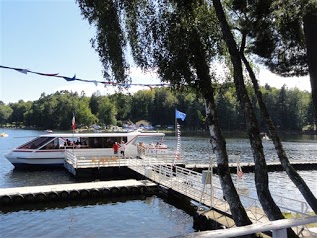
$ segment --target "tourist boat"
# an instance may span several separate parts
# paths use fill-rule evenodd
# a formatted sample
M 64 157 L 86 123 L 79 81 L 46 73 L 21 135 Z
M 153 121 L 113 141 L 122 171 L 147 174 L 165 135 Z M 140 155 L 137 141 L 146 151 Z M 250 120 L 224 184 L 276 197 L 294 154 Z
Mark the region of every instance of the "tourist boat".
M 80 150 L 81 153 L 105 156 L 114 156 L 113 145 L 115 142 L 122 143 L 123 140 L 125 144 L 125 157 L 135 157 L 140 155 L 140 145 L 144 148 L 143 152 L 150 154 L 166 153 L 167 147 L 162 144 L 165 133 L 151 132 L 145 133 L 136 131 L 134 132 L 108 133 L 67 133 L 58 134 L 52 133 L 41 135 L 34 139 L 14 149 L 5 155 L 5 156 L 16 168 L 23 167 L 63 166 L 65 157 L 66 150 L 70 150 L 75 153 Z M 155 140 L 158 141 L 161 147 L 154 147 L 146 142 Z

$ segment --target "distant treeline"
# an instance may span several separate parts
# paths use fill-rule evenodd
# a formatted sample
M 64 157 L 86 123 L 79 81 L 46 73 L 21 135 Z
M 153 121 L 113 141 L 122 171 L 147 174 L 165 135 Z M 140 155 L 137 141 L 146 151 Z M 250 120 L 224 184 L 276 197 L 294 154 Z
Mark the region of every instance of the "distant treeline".
M 186 113 L 186 120 L 181 122 L 183 129 L 194 130 L 205 130 L 205 110 L 204 101 L 197 97 L 196 94 L 189 92 L 174 92 L 167 88 L 157 88 L 149 90 L 141 90 L 133 94 L 127 94 L 119 93 L 103 96 L 98 92 L 94 93 L 91 97 L 87 97 L 84 92 L 80 94 L 67 91 L 60 91 L 50 95 L 42 94 L 38 100 L 26 102 L 22 100 L 16 103 L 10 103 L 6 104 L 0 101 L 0 126 L 4 126 L 13 125 L 19 127 L 27 127 L 48 129 L 70 130 L 73 113 L 75 111 L 77 128 L 82 126 L 82 128 L 97 124 L 104 127 L 114 125 L 121 126 L 125 123 L 135 123 L 141 120 L 149 121 L 153 126 L 158 125 L 164 127 L 168 125 L 174 125 L 175 121 L 175 109 L 180 111 Z M 288 89 L 285 85 L 280 89 L 273 88 L 267 85 L 261 88 L 265 102 L 273 120 L 279 130 L 288 131 L 300 131 L 305 128 L 308 129 L 313 125 L 313 116 L 310 93 L 296 89 Z M 223 84 L 217 92 L 217 109 L 222 129 L 230 131 L 235 130 L 243 131 L 246 129 L 244 116 L 237 100 L 234 87 L 229 84 Z M 256 110 L 261 130 L 266 131 L 265 126 L 257 106 L 256 99 L 250 86 L 249 88 L 250 96 L 254 105 L 257 109 Z

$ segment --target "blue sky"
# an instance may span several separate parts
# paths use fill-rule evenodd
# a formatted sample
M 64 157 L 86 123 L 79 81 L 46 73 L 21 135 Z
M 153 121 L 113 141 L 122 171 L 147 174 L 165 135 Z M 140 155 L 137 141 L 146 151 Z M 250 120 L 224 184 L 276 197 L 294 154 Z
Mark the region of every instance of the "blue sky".
M 79 8 L 74 0 L 0 0 L 0 65 L 19 68 L 23 68 L 38 72 L 49 73 L 58 73 L 61 75 L 71 77 L 75 74 L 78 78 L 103 81 L 102 74 L 102 67 L 97 53 L 91 48 L 90 39 L 94 37 L 95 31 L 94 27 L 90 26 L 87 21 L 82 18 Z M 21 99 L 25 101 L 30 100 L 36 100 L 40 97 L 41 93 L 50 94 L 60 90 L 66 90 L 79 92 L 84 91 L 88 97 L 94 92 L 98 90 L 102 94 L 112 93 L 113 88 L 106 88 L 101 85 L 96 86 L 92 83 L 74 82 L 68 82 L 61 78 L 47 77 L 40 76 L 33 74 L 22 74 L 16 71 L 4 69 L 0 69 L 0 101 L 7 103 L 12 102 L 16 102 Z M 265 70 L 261 70 L 259 77 L 261 86 L 268 82 L 272 86 L 280 88 L 285 82 L 291 88 L 296 86 L 301 89 L 309 90 L 309 82 L 308 77 L 301 79 L 295 78 L 286 80 L 279 78 Z M 144 74 L 138 69 L 132 67 L 131 74 L 133 83 L 158 83 L 154 73 L 150 74 Z

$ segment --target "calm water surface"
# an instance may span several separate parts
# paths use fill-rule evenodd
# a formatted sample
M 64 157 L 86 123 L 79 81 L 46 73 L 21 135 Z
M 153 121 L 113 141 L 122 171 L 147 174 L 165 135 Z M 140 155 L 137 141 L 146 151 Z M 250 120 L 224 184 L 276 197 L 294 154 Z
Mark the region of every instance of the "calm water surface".
M 59 237 L 63 236 L 80 237 L 169 237 L 193 232 L 192 226 L 193 222 L 192 217 L 183 211 L 167 203 L 160 198 L 155 196 L 144 199 L 121 201 L 109 201 L 105 203 L 98 202 L 87 204 L 67 204 L 61 207 L 31 208 L 18 211 L 0 211 L 0 225 L 1 237 Z M 0 188 L 29 186 L 70 183 L 78 182 L 64 170 L 36 171 L 16 171 L 12 165 L 4 158 L 4 154 L 13 148 L 29 140 L 33 137 L 43 133 L 43 131 L 3 129 L 10 137 L 0 139 Z M 291 160 L 317 161 L 317 137 L 289 138 L 284 139 L 283 145 L 288 155 Z M 206 138 L 181 137 L 181 150 L 186 160 L 208 162 L 211 155 L 211 146 Z M 294 199 L 304 200 L 301 195 L 284 172 L 269 173 L 271 193 L 286 196 L 291 194 Z M 242 162 L 252 162 L 253 160 L 248 140 L 244 138 L 228 138 L 227 145 L 229 154 L 240 153 Z M 299 171 L 301 175 L 313 192 L 317 197 L 317 171 Z M 267 161 L 278 161 L 272 142 L 264 141 L 263 145 Z M 246 186 L 251 189 L 255 187 L 253 173 L 243 175 L 243 181 L 239 180 L 239 185 Z M 172 148 L 176 149 L 176 137 L 165 137 L 165 143 Z M 238 183 L 235 174 L 232 179 Z M 213 181 L 217 181 L 217 175 Z

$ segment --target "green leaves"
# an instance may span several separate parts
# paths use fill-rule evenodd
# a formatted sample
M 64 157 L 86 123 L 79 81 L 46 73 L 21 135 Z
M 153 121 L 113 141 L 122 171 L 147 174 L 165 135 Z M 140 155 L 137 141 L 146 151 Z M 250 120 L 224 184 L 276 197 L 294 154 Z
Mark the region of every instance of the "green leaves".
M 126 41 L 126 36 L 121 24 L 122 19 L 120 2 L 108 0 L 102 1 L 77 0 L 82 14 L 88 21 L 92 25 L 96 27 L 97 34 L 95 38 L 91 40 L 92 46 L 98 54 L 102 63 L 104 70 L 104 77 L 111 81 L 122 83 L 125 83 L 129 81 L 127 71 L 129 67 L 125 59 Z M 109 76 L 113 74 L 113 78 Z

